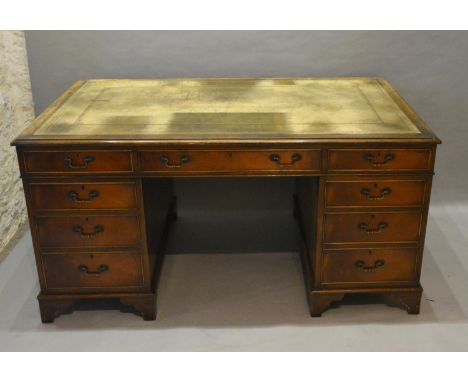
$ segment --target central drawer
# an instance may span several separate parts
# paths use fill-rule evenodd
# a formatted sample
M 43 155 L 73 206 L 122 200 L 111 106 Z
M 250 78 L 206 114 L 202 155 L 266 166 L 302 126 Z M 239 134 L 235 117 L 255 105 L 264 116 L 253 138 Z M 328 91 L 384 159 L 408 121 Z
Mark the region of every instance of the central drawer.
M 274 150 L 230 151 L 190 150 L 186 151 L 178 150 L 158 151 L 144 151 L 140 152 L 140 164 L 142 173 L 186 173 L 219 172 L 280 171 L 284 172 L 305 171 L 310 171 L 319 172 L 321 169 L 321 150 Z
M 35 217 L 39 243 L 42 248 L 63 248 L 68 247 L 73 248 L 77 247 L 81 248 L 112 247 L 135 247 L 140 245 L 140 231 L 139 218 L 136 216 L 115 216 L 93 215 L 91 216 L 38 217 Z
M 325 214 L 324 234 L 324 243 L 358 243 L 381 242 L 411 242 L 415 243 L 419 240 L 422 216 L 421 212 L 382 212 L 374 213 L 351 212 L 347 213 L 329 213 Z
M 65 254 L 61 253 L 53 254 L 43 254 L 42 259 L 47 289 L 79 289 L 81 294 L 84 288 L 97 289 L 104 290 L 108 288 L 113 290 L 117 288 L 121 288 L 125 289 L 142 287 L 144 284 L 142 261 L 141 255 L 136 252 L 120 252 L 106 253 L 95 252 L 91 253 L 85 253 Z

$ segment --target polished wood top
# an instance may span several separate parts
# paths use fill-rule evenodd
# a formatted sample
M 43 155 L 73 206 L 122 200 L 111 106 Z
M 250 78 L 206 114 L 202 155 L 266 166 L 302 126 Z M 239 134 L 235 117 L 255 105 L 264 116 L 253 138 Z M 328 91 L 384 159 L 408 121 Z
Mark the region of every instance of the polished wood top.
M 404 101 L 386 81 L 373 78 L 299 79 L 278 79 L 176 79 L 154 80 L 96 80 L 80 81 L 75 84 L 33 123 L 14 143 L 65 140 L 125 141 L 132 140 L 161 141 L 230 141 L 245 140 L 260 141 L 349 139 L 373 139 L 386 138 L 408 140 L 438 140 Z

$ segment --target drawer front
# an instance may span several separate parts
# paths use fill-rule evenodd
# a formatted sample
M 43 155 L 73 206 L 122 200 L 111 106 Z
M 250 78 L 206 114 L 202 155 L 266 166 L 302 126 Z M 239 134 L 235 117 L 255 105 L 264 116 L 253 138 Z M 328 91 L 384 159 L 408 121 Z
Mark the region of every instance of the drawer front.
M 431 150 L 427 149 L 357 149 L 353 150 L 339 149 L 328 149 L 328 170 L 333 171 L 357 171 L 361 170 L 372 171 L 394 171 L 401 170 L 405 171 L 426 170 L 430 170 L 431 160 Z
M 383 207 L 395 207 L 399 206 L 404 207 L 421 207 L 424 201 L 426 180 L 394 180 L 370 179 L 369 180 L 337 181 L 326 181 L 326 207 L 358 207 L 362 206 Z
M 331 250 L 323 251 L 322 280 L 323 284 L 332 283 L 376 283 L 409 282 L 415 280 L 416 274 L 416 270 L 417 248 L 412 248 L 371 249 Z
M 140 245 L 140 230 L 138 217 L 134 216 L 100 216 L 95 215 L 91 216 L 40 217 L 35 217 L 39 241 L 42 248 L 79 247 L 93 248 L 96 247 L 114 247 L 125 246 L 132 247 Z
M 111 209 L 135 209 L 137 206 L 137 196 L 135 183 L 131 182 L 127 183 L 88 183 L 81 182 L 77 183 L 31 183 L 30 186 L 32 205 L 35 210 L 88 210 Z
M 24 168 L 26 173 L 131 173 L 133 170 L 131 151 L 80 151 L 28 151 L 24 152 Z
M 230 159 L 229 152 L 217 151 L 178 151 L 144 151 L 140 153 L 140 163 L 142 172 L 192 172 L 215 171 L 225 171 L 230 169 Z
M 232 151 L 232 167 L 234 170 L 259 171 L 321 171 L 321 157 L 320 150 L 296 151 L 275 150 L 267 151 Z
M 394 242 L 415 242 L 419 241 L 422 214 L 419 212 L 380 212 L 378 213 L 329 213 L 325 215 L 324 240 L 327 243 Z
M 128 288 L 143 287 L 144 281 L 141 254 L 128 252 L 104 253 L 94 252 L 96 253 L 54 254 L 43 254 L 42 259 L 47 289 L 65 289 L 96 288 L 100 289 L 113 288 Z

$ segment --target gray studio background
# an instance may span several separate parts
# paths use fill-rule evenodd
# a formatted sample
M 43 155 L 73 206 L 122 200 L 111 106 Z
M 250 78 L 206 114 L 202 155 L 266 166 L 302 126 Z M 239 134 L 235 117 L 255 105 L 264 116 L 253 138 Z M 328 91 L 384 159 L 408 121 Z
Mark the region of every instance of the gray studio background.
M 26 37 L 34 102 L 37 115 L 76 80 L 94 78 L 220 77 L 353 76 L 378 76 L 388 79 L 443 141 L 443 145 L 439 147 L 432 203 L 463 203 L 468 197 L 468 178 L 466 167 L 466 144 L 468 140 L 468 32 L 399 31 L 395 32 L 351 31 L 322 32 L 310 31 L 228 31 L 126 32 L 106 31 L 28 31 Z M 176 180 L 176 187 L 179 203 L 180 219 L 172 233 L 168 253 L 292 251 L 296 249 L 296 234 L 291 214 L 291 196 L 294 188 L 292 179 L 211 179 L 207 180 Z

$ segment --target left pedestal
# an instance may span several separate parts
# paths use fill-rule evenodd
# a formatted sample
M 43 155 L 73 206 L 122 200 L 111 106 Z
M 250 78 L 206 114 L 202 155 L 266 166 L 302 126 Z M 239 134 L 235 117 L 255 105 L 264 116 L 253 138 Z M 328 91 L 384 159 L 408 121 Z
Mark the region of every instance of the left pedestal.
M 38 297 L 42 322 L 52 322 L 63 313 L 73 310 L 77 302 L 108 299 L 119 300 L 122 308 L 129 305 L 146 320 L 154 320 L 156 316 L 157 287 L 164 257 L 164 246 L 170 223 L 174 218 L 175 201 L 172 191 L 171 179 L 144 179 L 132 177 L 134 158 L 134 153 L 128 151 L 71 149 L 61 151 L 42 149 L 33 151 L 19 150 L 19 155 L 31 229 L 41 292 Z

